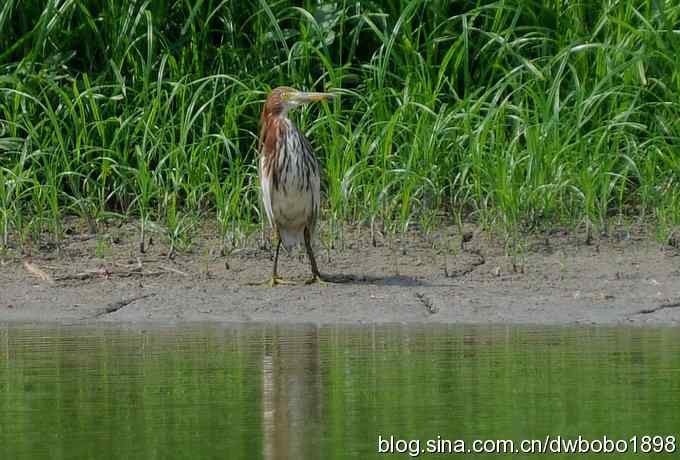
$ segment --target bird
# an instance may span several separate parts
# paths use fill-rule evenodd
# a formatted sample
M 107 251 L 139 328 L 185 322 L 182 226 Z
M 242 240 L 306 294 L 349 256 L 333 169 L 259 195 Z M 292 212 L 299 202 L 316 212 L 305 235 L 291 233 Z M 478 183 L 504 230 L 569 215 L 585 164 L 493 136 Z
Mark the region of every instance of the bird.
M 274 286 L 281 284 L 293 284 L 279 277 L 277 271 L 279 252 L 281 244 L 289 251 L 299 244 L 303 243 L 310 263 L 312 278 L 307 280 L 307 284 L 326 281 L 319 272 L 312 246 L 312 237 L 319 217 L 320 201 L 320 166 L 309 141 L 288 117 L 289 110 L 314 102 L 334 99 L 334 94 L 319 92 L 305 92 L 289 87 L 281 86 L 273 89 L 264 103 L 261 115 L 258 147 L 259 153 L 259 176 L 263 205 L 276 242 L 272 273 L 272 277 L 268 284 Z

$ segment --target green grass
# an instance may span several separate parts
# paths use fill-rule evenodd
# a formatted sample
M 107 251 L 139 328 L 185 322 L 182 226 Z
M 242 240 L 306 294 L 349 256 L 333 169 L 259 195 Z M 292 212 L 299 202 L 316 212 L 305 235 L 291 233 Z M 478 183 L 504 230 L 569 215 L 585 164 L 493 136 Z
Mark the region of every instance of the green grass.
M 78 216 L 94 230 L 109 219 L 138 219 L 141 249 L 147 231 L 161 232 L 174 249 L 190 245 L 192 231 L 202 219 L 216 219 L 225 245 L 237 246 L 263 223 L 257 185 L 257 127 L 262 101 L 271 87 L 284 84 L 305 89 L 333 90 L 342 95 L 331 104 L 312 107 L 295 115 L 296 122 L 307 132 L 325 169 L 323 217 L 331 230 L 345 223 L 363 223 L 398 232 L 416 224 L 425 229 L 469 219 L 512 236 L 556 225 L 605 230 L 611 219 L 641 220 L 669 230 L 680 223 L 680 6 L 673 0 L 636 1 L 502 0 L 498 1 L 398 0 L 355 2 L 203 0 L 199 2 L 122 0 L 6 0 L 0 7 L 0 245 L 23 244 L 40 237 L 62 238 L 65 216 Z

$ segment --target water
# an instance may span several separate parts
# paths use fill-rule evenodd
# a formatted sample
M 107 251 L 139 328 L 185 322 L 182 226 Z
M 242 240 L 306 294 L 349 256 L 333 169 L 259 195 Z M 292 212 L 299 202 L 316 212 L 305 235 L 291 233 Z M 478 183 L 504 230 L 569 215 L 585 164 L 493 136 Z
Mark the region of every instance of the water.
M 378 454 L 378 439 L 404 439 L 404 446 L 425 448 L 426 440 L 508 439 L 518 441 L 547 435 L 589 439 L 629 439 L 635 435 L 680 435 L 680 329 L 428 326 L 352 327 L 277 326 L 164 328 L 147 329 L 5 326 L 0 329 L 0 459 L 260 459 L 288 460 L 411 458 L 410 453 Z M 461 455 L 424 454 L 420 458 L 465 458 Z M 530 458 L 570 458 L 574 455 L 534 455 Z M 466 458 L 511 458 L 503 455 L 481 454 Z M 617 458 L 658 458 L 631 453 Z

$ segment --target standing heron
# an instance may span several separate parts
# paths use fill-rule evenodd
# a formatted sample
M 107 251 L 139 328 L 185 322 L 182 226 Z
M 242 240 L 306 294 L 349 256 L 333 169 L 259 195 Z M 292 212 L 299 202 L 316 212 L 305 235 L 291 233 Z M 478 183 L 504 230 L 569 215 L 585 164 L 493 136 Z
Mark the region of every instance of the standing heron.
M 276 274 L 280 247 L 282 243 L 289 250 L 303 242 L 308 256 L 313 277 L 307 283 L 313 283 L 322 279 L 315 260 L 311 242 L 320 207 L 320 168 L 309 141 L 288 117 L 288 110 L 308 103 L 330 99 L 334 96 L 328 93 L 304 92 L 287 87 L 276 87 L 269 95 L 262 110 L 259 143 L 259 175 L 265 210 L 277 241 L 276 245 L 271 284 L 272 286 L 285 282 Z

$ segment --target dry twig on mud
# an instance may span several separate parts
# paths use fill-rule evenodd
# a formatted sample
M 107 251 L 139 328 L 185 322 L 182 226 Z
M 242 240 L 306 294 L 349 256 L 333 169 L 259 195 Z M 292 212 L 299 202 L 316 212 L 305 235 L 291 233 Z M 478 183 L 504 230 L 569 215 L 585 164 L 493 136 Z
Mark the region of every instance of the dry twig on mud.
M 95 317 L 99 317 L 106 314 L 110 314 L 115 312 L 136 301 L 155 296 L 155 293 L 148 294 L 132 297 L 111 303 L 106 306 L 104 310 L 96 314 Z
M 185 277 L 189 277 L 190 275 L 187 273 L 178 269 L 168 266 L 163 265 L 159 267 L 164 270 L 178 274 Z
M 38 267 L 28 260 L 24 260 L 23 265 L 26 270 L 32 275 L 48 283 L 53 284 L 55 280 L 46 272 Z
M 664 309 L 679 308 L 680 308 L 680 302 L 673 302 L 669 303 L 665 303 L 655 307 L 643 309 L 636 312 L 633 314 L 651 314 L 659 311 Z
M 429 314 L 434 314 L 438 313 L 439 309 L 434 303 L 431 298 L 420 292 L 415 292 L 415 296 L 423 305 L 426 309 Z
M 136 266 L 128 270 L 119 270 L 113 271 L 103 268 L 95 269 L 77 273 L 60 276 L 56 278 L 57 281 L 80 280 L 82 281 L 95 278 L 109 279 L 112 277 L 120 277 L 122 278 L 138 276 L 143 277 L 150 277 L 161 276 L 167 273 L 166 271 L 151 271 L 145 272 Z
M 161 276 L 167 273 L 164 271 L 143 272 L 135 270 L 131 270 L 133 271 L 121 272 L 122 271 L 117 272 L 113 272 L 112 275 L 120 277 L 135 277 L 133 276 L 150 277 Z
M 70 274 L 57 277 L 57 281 L 74 280 L 84 280 L 99 277 L 109 279 L 112 273 L 105 268 L 101 267 L 101 268 L 89 270 L 82 272 L 74 274 Z

